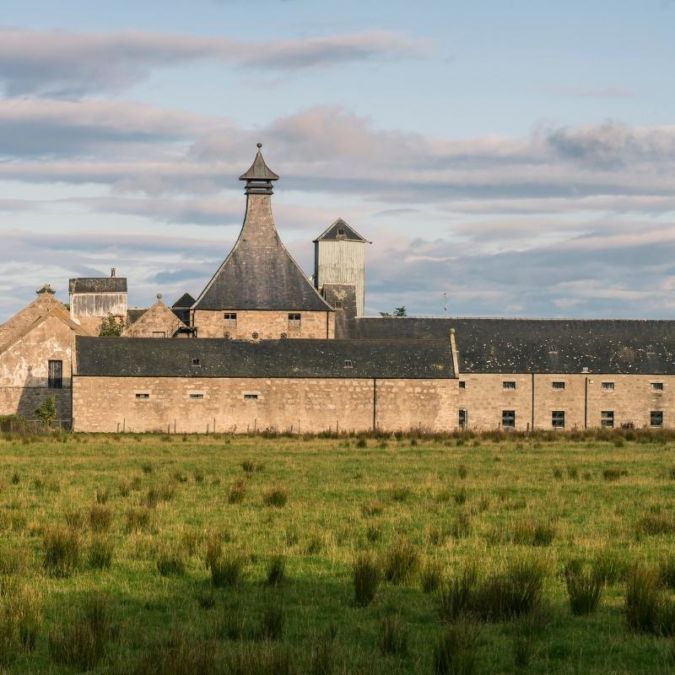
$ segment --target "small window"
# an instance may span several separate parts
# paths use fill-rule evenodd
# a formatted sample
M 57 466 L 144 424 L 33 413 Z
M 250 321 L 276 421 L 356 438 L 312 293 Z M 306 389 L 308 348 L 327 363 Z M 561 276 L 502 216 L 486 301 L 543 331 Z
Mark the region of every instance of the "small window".
M 663 382 L 651 382 L 650 384 L 652 392 L 653 391 L 662 391 L 664 390 L 664 386 Z
M 458 424 L 461 429 L 465 429 L 468 424 L 468 414 L 466 409 L 459 409 L 458 414 Z
M 345 237 L 345 232 L 344 228 L 338 228 L 337 232 L 337 236 L 340 237 Z
M 552 411 L 552 427 L 556 429 L 561 429 L 565 427 L 565 411 Z
M 557 390 L 564 390 L 566 385 L 567 384 L 563 381 L 553 381 L 552 384 L 552 389 Z
M 301 313 L 288 313 L 288 322 L 289 330 L 296 330 L 300 329 L 301 325 Z
M 199 358 L 193 358 L 192 361 L 192 365 L 195 366 L 201 366 L 201 363 Z
M 516 382 L 514 381 L 503 381 L 503 389 L 508 390 L 512 390 L 516 389 Z
M 337 309 L 341 309 L 343 308 L 343 304 L 341 300 L 335 300 L 334 303 L 334 308 Z
M 459 390 L 460 389 L 466 389 L 466 381 L 462 380 L 461 379 L 458 383 Z
M 228 312 L 229 313 L 224 313 L 224 318 L 225 322 L 227 322 L 231 324 L 236 324 L 237 318 L 237 314 Z
M 146 392 L 139 392 L 135 393 L 135 398 L 139 400 L 146 400 L 150 398 L 150 394 Z
M 57 389 L 63 388 L 63 360 L 48 360 L 48 388 Z
M 348 359 L 347 358 L 344 362 L 344 368 L 349 369 L 353 368 L 353 361 Z
M 192 400 L 200 400 L 204 399 L 204 394 L 201 392 L 190 392 L 189 395 L 189 399 Z
M 252 339 L 257 340 L 259 337 L 259 333 L 257 332 L 253 332 L 252 335 Z
M 260 396 L 256 393 L 244 393 L 243 396 L 244 400 L 257 400 Z
M 514 410 L 502 410 L 502 428 L 515 428 L 515 422 L 516 416 Z
M 601 427 L 612 428 L 614 427 L 614 411 L 601 411 Z
M 613 391 L 614 389 L 614 382 L 602 382 L 601 385 L 602 390 L 609 391 Z
M 663 411 L 650 411 L 650 427 L 663 427 Z

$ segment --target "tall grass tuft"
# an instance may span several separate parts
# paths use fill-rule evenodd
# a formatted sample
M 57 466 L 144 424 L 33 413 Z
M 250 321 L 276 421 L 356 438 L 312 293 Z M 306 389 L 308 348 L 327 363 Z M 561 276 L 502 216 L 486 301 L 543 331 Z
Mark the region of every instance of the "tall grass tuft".
M 398 584 L 407 581 L 417 570 L 419 563 L 419 555 L 413 544 L 407 540 L 403 539 L 398 539 L 387 551 L 384 558 L 384 578 L 391 583 Z
M 212 537 L 207 544 L 207 549 L 205 561 L 207 569 L 210 571 L 212 585 L 218 588 L 235 586 L 240 582 L 243 576 L 244 566 L 244 560 L 242 556 L 234 554 L 225 554 L 222 549 L 222 544 L 219 539 Z
M 246 490 L 245 484 L 243 480 L 236 480 L 232 485 L 229 490 L 228 495 L 228 504 L 238 504 L 243 502 L 245 496 Z
M 433 669 L 434 675 L 472 675 L 476 672 L 479 629 L 475 624 L 464 622 L 447 625 L 434 650 L 433 661 Z
M 380 651 L 383 655 L 395 655 L 401 657 L 406 656 L 408 649 L 408 636 L 399 614 L 391 614 L 386 616 L 381 620 L 379 629 L 378 644 Z
M 181 548 L 173 546 L 161 548 L 156 562 L 157 570 L 161 576 L 180 576 L 184 575 L 186 567 L 185 554 Z
M 597 609 L 604 585 L 603 581 L 593 568 L 589 568 L 575 560 L 567 564 L 564 571 L 564 576 L 571 610 L 574 615 L 587 615 L 592 613 Z
M 285 556 L 277 555 L 270 560 L 267 567 L 266 577 L 266 581 L 268 585 L 275 587 L 282 585 L 286 578 L 285 569 Z
M 148 507 L 140 507 L 136 508 L 128 509 L 126 513 L 126 529 L 127 533 L 138 531 L 144 531 L 149 529 L 151 522 L 151 515 Z
M 49 653 L 53 661 L 59 664 L 76 668 L 83 671 L 94 669 L 104 656 L 108 644 L 116 634 L 110 615 L 110 603 L 106 596 L 97 595 L 88 599 L 82 609 L 75 615 L 69 618 L 60 625 L 54 626 L 50 631 L 48 641 Z
M 336 646 L 335 644 L 337 633 L 336 627 L 332 623 L 327 629 L 313 639 L 310 651 L 309 658 L 308 671 L 309 675 L 332 675 L 336 669 Z
M 626 587 L 625 610 L 627 622 L 630 630 L 637 633 L 649 633 L 659 635 L 675 635 L 675 606 L 661 588 L 658 570 L 638 565 L 634 565 L 629 572 Z
M 44 566 L 50 575 L 57 577 L 67 577 L 75 571 L 79 563 L 80 555 L 80 542 L 79 535 L 71 529 L 58 527 L 54 527 L 47 530 L 44 534 L 43 540 L 44 556 Z
M 475 597 L 478 580 L 478 575 L 475 566 L 471 565 L 467 565 L 460 576 L 451 579 L 441 587 L 438 597 L 438 609 L 441 620 L 447 622 L 455 621 L 463 614 L 473 611 L 475 602 Z
M 437 591 L 441 585 L 442 579 L 442 573 L 440 565 L 437 563 L 429 562 L 423 567 L 420 578 L 422 591 L 425 593 L 431 593 Z
M 113 542 L 110 538 L 106 538 L 98 536 L 92 539 L 89 550 L 88 561 L 91 568 L 99 569 L 110 568 L 112 562 L 114 546 Z
M 282 639 L 285 620 L 285 615 L 282 605 L 276 600 L 272 600 L 264 607 L 260 622 L 259 635 L 259 639 L 274 641 Z
M 381 576 L 380 568 L 374 560 L 369 554 L 361 554 L 355 561 L 353 567 L 353 575 L 355 599 L 355 604 L 360 607 L 365 607 L 369 605 L 375 597 L 380 582 Z
M 92 531 L 98 533 L 106 532 L 109 530 L 112 523 L 112 512 L 110 508 L 97 503 L 92 506 L 89 513 L 89 521 Z
M 277 486 L 267 491 L 263 494 L 263 503 L 267 506 L 280 508 L 286 505 L 288 498 L 288 492 L 286 488 L 280 487 Z
M 603 584 L 610 585 L 617 583 L 622 578 L 624 578 L 628 570 L 628 565 L 624 556 L 620 556 L 617 552 L 609 549 L 604 549 L 597 553 L 592 562 L 593 573 Z

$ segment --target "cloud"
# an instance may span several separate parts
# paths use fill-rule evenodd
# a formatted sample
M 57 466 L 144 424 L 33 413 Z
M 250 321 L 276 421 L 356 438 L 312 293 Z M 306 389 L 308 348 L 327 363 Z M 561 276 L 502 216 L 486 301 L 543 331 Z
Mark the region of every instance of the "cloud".
M 7 28 L 0 31 L 0 80 L 9 96 L 31 94 L 69 97 L 105 91 L 120 91 L 147 77 L 152 70 L 199 61 L 216 61 L 247 69 L 289 72 L 380 59 L 415 56 L 423 53 L 426 44 L 397 32 L 375 31 L 281 41 L 245 42 L 225 37 L 203 37 L 173 34 L 134 32 L 110 33 L 79 33 L 60 31 L 32 31 Z

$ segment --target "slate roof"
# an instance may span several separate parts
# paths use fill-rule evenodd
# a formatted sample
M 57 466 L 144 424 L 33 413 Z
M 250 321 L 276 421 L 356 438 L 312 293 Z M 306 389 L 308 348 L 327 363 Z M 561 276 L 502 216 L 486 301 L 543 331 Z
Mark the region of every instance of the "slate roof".
M 239 177 L 239 180 L 246 181 L 275 181 L 279 179 L 279 175 L 272 171 L 266 164 L 261 152 L 262 143 L 257 144 L 258 150 L 251 166 L 248 170 Z
M 127 279 L 123 277 L 91 277 L 87 278 L 73 278 L 69 280 L 69 293 L 114 293 L 127 292 Z
M 194 303 L 195 303 L 195 299 L 188 293 L 184 293 L 172 306 L 172 308 L 181 309 L 186 309 L 191 308 Z
M 148 308 L 133 308 L 127 310 L 127 319 L 129 326 L 137 321 L 147 312 Z
M 276 229 L 271 208 L 271 196 L 267 194 L 248 194 L 246 214 L 240 234 L 232 250 L 195 302 L 194 309 L 203 310 L 248 310 L 317 311 L 334 311 L 322 298 L 282 243 Z
M 341 218 L 338 218 L 321 234 L 315 239 L 313 243 L 326 240 L 339 240 L 358 241 L 367 243 L 371 243 L 361 235 L 345 221 Z
M 446 337 L 451 327 L 456 330 L 460 373 L 581 373 L 585 367 L 592 373 L 623 374 L 675 374 L 675 321 L 639 320 L 496 319 L 486 318 L 358 318 L 347 326 L 350 335 L 341 334 L 337 337 L 383 340 L 436 339 Z
M 449 340 L 398 341 L 308 340 L 292 339 L 255 342 L 214 339 L 112 338 L 77 338 L 77 375 L 83 376 L 134 377 L 311 378 L 318 377 L 333 378 L 434 379 L 449 378 L 453 375 Z M 352 368 L 344 367 L 347 360 L 352 362 Z M 199 366 L 192 365 L 194 358 L 199 360 Z

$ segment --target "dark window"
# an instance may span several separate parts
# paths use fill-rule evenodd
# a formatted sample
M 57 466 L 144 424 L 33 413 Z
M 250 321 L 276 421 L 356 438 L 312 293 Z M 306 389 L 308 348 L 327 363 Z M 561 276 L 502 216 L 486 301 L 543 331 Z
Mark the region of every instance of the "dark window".
M 565 388 L 565 382 L 563 381 L 553 381 L 552 384 L 552 388 L 556 390 L 564 390 Z
M 59 389 L 63 387 L 63 360 L 48 360 L 48 388 L 52 388 Z
M 601 411 L 601 427 L 614 428 L 614 411 Z
M 609 391 L 614 390 L 614 382 L 602 382 L 601 385 L 602 390 L 604 390 Z
M 565 428 L 565 411 L 552 411 L 552 427 L 558 429 Z
M 288 324 L 290 330 L 294 330 L 300 329 L 301 325 L 301 313 L 288 313 Z
M 503 389 L 507 389 L 511 390 L 516 389 L 516 382 L 514 381 L 503 381 Z
M 458 383 L 459 390 L 460 389 L 466 389 L 466 381 L 460 380 Z
M 344 237 L 345 235 L 345 230 L 342 228 L 338 228 L 337 232 L 337 236 L 340 237 Z
M 348 369 L 354 368 L 353 367 L 353 361 L 348 359 L 344 361 L 344 367 Z
M 334 308 L 337 309 L 342 309 L 343 305 L 342 301 L 340 300 L 336 300 L 334 303 Z
M 237 314 L 235 313 L 224 313 L 224 320 L 229 323 L 232 324 L 236 324 L 237 318 Z
M 243 398 L 246 400 L 257 400 L 258 398 L 258 394 L 256 393 L 244 393 Z
M 663 391 L 664 387 L 664 386 L 663 382 L 652 382 L 651 385 L 651 389 L 655 391 Z
M 143 400 L 151 398 L 149 393 L 136 393 L 135 396 L 136 399 L 141 399 Z
M 201 365 L 200 360 L 199 358 L 193 358 L 192 361 L 192 365 L 195 366 L 199 366 Z
M 197 400 L 204 399 L 204 394 L 202 393 L 194 392 L 189 394 L 189 398 L 192 400 Z
M 650 426 L 655 427 L 663 427 L 663 411 L 650 411 Z
M 502 410 L 502 428 L 515 428 L 515 417 L 516 419 L 515 411 L 511 410 Z
M 459 427 L 463 429 L 467 428 L 468 421 L 468 417 L 467 410 L 465 409 L 459 409 L 458 413 L 458 419 Z

